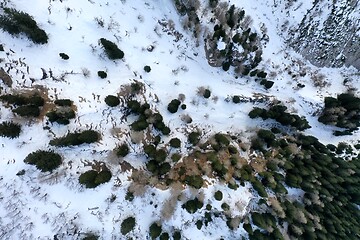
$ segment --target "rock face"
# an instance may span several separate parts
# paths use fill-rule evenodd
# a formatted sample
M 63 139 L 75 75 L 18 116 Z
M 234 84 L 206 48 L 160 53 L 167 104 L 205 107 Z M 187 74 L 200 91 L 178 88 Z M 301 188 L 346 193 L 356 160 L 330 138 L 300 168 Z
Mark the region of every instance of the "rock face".
M 298 27 L 293 28 L 290 32 L 289 44 L 306 58 L 313 64 L 321 67 L 325 66 L 330 67 L 353 66 L 360 70 L 360 0 L 336 0 L 332 1 L 326 0 L 315 0 L 311 9 L 308 10 Z

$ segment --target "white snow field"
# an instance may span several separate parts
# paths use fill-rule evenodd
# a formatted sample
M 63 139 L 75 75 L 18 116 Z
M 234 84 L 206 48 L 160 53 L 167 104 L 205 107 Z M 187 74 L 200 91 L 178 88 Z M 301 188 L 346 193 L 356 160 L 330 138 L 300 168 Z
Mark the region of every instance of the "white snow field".
M 108 95 L 117 95 L 123 86 L 137 81 L 146 85 L 143 99 L 163 115 L 165 124 L 172 130 L 170 135 L 164 138 L 164 143 L 175 136 L 186 142 L 186 133 L 197 128 L 203 131 L 202 142 L 216 132 L 239 134 L 244 141 L 248 141 L 256 129 L 270 123 L 257 119 L 250 119 L 247 114 L 255 105 L 262 107 L 263 103 L 249 103 L 235 104 L 226 100 L 231 96 L 236 95 L 253 98 L 258 94 L 282 101 L 290 111 L 307 118 L 312 127 L 304 133 L 315 136 L 322 142 L 336 144 L 343 141 L 354 143 L 360 138 L 359 130 L 351 136 L 333 137 L 332 132 L 334 128 L 319 123 L 315 114 L 322 108 L 324 96 L 335 96 L 353 87 L 359 95 L 360 78 L 358 70 L 351 68 L 332 69 L 313 66 L 287 46 L 281 32 L 281 25 L 287 20 L 290 27 L 296 25 L 310 6 L 304 3 L 287 16 L 275 7 L 272 1 L 229 0 L 253 18 L 253 30 L 260 33 L 262 24 L 266 25 L 269 41 L 263 49 L 263 60 L 260 66 L 270 73 L 268 79 L 275 82 L 274 86 L 267 90 L 249 77 L 235 78 L 232 70 L 225 72 L 220 68 L 210 67 L 205 56 L 203 40 L 196 41 L 190 32 L 183 28 L 183 17 L 179 16 L 172 0 L 111 0 L 103 1 L 79 0 L 75 1 L 14 0 L 1 2 L 31 15 L 49 36 L 48 44 L 36 45 L 24 36 L 14 37 L 2 31 L 0 42 L 6 51 L 0 52 L 0 65 L 13 79 L 12 89 L 0 82 L 1 94 L 41 88 L 50 100 L 71 99 L 76 107 L 76 117 L 69 125 L 47 124 L 46 118 L 33 120 L 25 120 L 14 115 L 5 104 L 0 104 L 0 121 L 13 121 L 24 125 L 19 138 L 11 139 L 0 136 L 0 239 L 64 239 L 81 239 L 88 233 L 93 233 L 103 239 L 147 239 L 150 224 L 156 221 L 161 222 L 163 231 L 171 233 L 175 230 L 181 230 L 183 239 L 238 239 L 248 234 L 242 227 L 229 231 L 224 216 L 214 219 L 207 227 L 197 228 L 195 224 L 204 214 L 203 210 L 191 214 L 181 207 L 185 199 L 192 199 L 197 196 L 220 212 L 222 202 L 229 204 L 232 217 L 243 217 L 258 196 L 249 185 L 241 186 L 236 190 L 231 189 L 218 179 L 208 179 L 207 185 L 199 190 L 186 186 L 182 189 L 164 189 L 149 185 L 143 195 L 136 196 L 132 202 L 124 199 L 131 181 L 132 169 L 123 172 L 114 156 L 113 149 L 122 142 L 131 142 L 129 122 L 121 122 L 122 110 L 105 105 L 104 98 Z M 23 161 L 28 154 L 39 149 L 43 150 L 52 149 L 63 157 L 62 165 L 54 172 L 41 172 Z M 51 139 L 63 136 L 68 132 L 91 129 L 101 132 L 101 139 L 98 143 L 69 147 L 57 148 L 48 144 Z M 78 181 L 79 175 L 92 167 L 86 163 L 93 161 L 104 162 L 114 175 L 109 182 L 92 189 L 85 188 Z M 105 38 L 116 43 L 125 54 L 124 59 L 113 61 L 108 59 L 99 43 L 99 38 Z M 145 168 L 146 156 L 140 152 L 142 148 L 134 144 L 129 154 L 124 159 L 137 169 Z M 166 105 L 180 94 L 185 95 L 186 109 L 170 115 Z M 124 237 L 120 232 L 121 222 L 129 216 L 136 217 L 136 228 Z M 205 100 L 197 92 L 202 86 L 211 90 L 211 97 Z M 206 1 L 202 0 L 200 11 L 202 24 L 206 25 Z M 213 196 L 217 190 L 222 190 L 224 197 L 222 201 L 216 201 Z M 323 87 L 316 87 L 313 82 L 314 76 L 321 76 Z M 192 124 L 186 124 L 181 118 L 186 114 L 192 117 Z M 107 73 L 107 79 L 101 79 L 96 73 L 101 70 Z M 65 61 L 58 56 L 62 51 L 71 57 Z M 189 150 L 184 143 L 178 152 L 185 154 Z M 143 69 L 146 64 L 152 68 L 148 74 Z M 342 84 L 346 78 L 351 80 L 350 86 Z M 293 190 L 291 194 L 298 195 L 301 191 Z M 22 170 L 26 171 L 24 175 L 15 175 Z M 298 83 L 304 84 L 305 88 L 298 88 Z M 307 71 L 305 76 L 298 75 L 302 71 Z M 162 205 L 170 205 L 168 211 Z M 49 125 L 52 130 L 44 130 Z M 47 78 L 42 79 L 45 71 Z

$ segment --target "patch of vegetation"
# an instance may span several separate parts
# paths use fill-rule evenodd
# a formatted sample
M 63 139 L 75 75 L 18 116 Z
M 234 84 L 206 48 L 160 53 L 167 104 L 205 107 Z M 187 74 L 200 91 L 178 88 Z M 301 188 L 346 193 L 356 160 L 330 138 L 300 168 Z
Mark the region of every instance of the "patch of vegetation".
M 179 107 L 181 103 L 178 99 L 174 99 L 169 103 L 167 108 L 170 113 L 175 113 L 177 112 Z
M 360 123 L 360 98 L 354 96 L 354 95 L 347 93 L 342 93 L 335 98 L 329 97 L 325 97 L 325 105 L 323 110 L 321 114 L 318 119 L 318 121 L 329 125 L 333 125 L 341 128 L 345 128 L 346 130 L 342 132 L 338 130 L 334 135 L 338 136 L 341 135 L 350 135 L 354 131 L 359 129 Z
M 197 198 L 193 198 L 195 199 L 189 200 L 181 206 L 183 207 L 181 208 L 187 209 L 185 210 L 191 214 L 195 213 L 195 212 L 203 207 L 203 202 L 202 202 Z
M 99 172 L 98 172 L 94 170 L 90 170 L 83 173 L 79 176 L 79 183 L 85 185 L 87 189 L 88 188 L 94 188 L 104 183 L 109 182 L 112 176 L 111 172 L 110 171 L 106 169 Z
M 67 125 L 71 122 L 68 120 L 75 118 L 75 111 L 70 108 L 62 108 L 60 109 L 56 109 L 49 112 L 46 115 L 48 118 L 50 122 L 56 122 L 59 124 Z
M 116 155 L 119 157 L 126 157 L 124 156 L 128 155 L 130 149 L 129 148 L 127 144 L 125 143 L 122 144 L 116 148 Z
M 170 146 L 174 148 L 179 148 L 181 147 L 181 143 L 180 139 L 176 138 L 172 138 L 169 143 L 170 143 Z
M 24 160 L 24 162 L 29 164 L 34 165 L 40 170 L 43 172 L 55 170 L 62 162 L 62 159 L 60 155 L 51 151 L 37 150 L 37 151 L 30 153 Z
M 191 132 L 188 136 L 188 141 L 193 145 L 195 145 L 199 143 L 201 134 L 198 132 Z
M 302 118 L 297 115 L 288 113 L 286 112 L 287 108 L 286 106 L 280 105 L 274 105 L 269 108 L 269 110 L 264 109 L 255 107 L 252 111 L 249 112 L 249 117 L 251 118 L 255 118 L 260 117 L 265 120 L 269 118 L 273 119 L 286 126 L 289 125 L 296 128 L 298 130 L 302 131 L 311 127 L 308 122 L 305 118 Z
M 26 13 L 21 11 L 19 11 L 13 8 L 3 8 L 3 13 L 0 17 L 0 28 L 12 35 L 24 34 L 32 41 L 37 44 L 44 44 L 48 42 L 48 37 L 45 31 L 40 28 L 37 23 L 33 18 L 33 17 Z
M 88 143 L 87 144 L 96 142 L 100 140 L 100 134 L 97 132 L 93 130 L 84 130 L 86 131 L 72 133 L 68 133 L 66 136 L 58 138 L 51 140 L 49 144 L 53 146 L 63 147 L 80 145 L 86 143 Z
M 151 239 L 155 239 L 160 236 L 161 232 L 162 232 L 162 228 L 160 224 L 159 226 L 157 223 L 152 223 L 149 228 L 149 234 L 151 238 Z
M 134 229 L 135 225 L 136 225 L 136 221 L 134 217 L 129 217 L 125 219 L 124 219 L 122 223 L 121 224 L 121 231 L 122 235 L 126 235 L 127 234 Z
M 63 53 L 59 53 L 59 56 L 64 60 L 68 60 L 69 58 L 69 56 L 67 54 Z
M 112 60 L 121 59 L 124 57 L 124 52 L 118 48 L 118 46 L 114 43 L 104 38 L 102 38 L 101 37 L 100 42 L 103 47 L 108 58 Z
M 211 91 L 209 89 L 205 89 L 203 95 L 204 98 L 209 98 L 211 95 Z
M 219 190 L 215 192 L 214 197 L 217 201 L 221 201 L 223 198 L 223 193 Z
M 144 71 L 148 73 L 151 71 L 151 67 L 147 65 L 145 66 L 144 67 Z
M 106 95 L 105 102 L 108 106 L 113 107 L 118 106 L 120 103 L 120 99 L 116 96 L 112 95 L 108 95 L 107 97 Z
M 25 117 L 38 117 L 40 114 L 40 110 L 38 106 L 32 105 L 23 105 L 25 106 L 20 106 L 15 109 L 12 110 L 13 113 L 15 113 L 20 116 Z
M 71 107 L 73 103 L 74 102 L 69 99 L 58 99 L 54 101 L 55 104 L 59 106 L 64 106 Z
M 102 79 L 105 79 L 107 77 L 107 73 L 104 71 L 99 71 L 97 72 L 98 76 Z
M 21 130 L 21 125 L 16 123 L 5 121 L 7 122 L 2 122 L 0 125 L 0 136 L 5 137 L 11 138 L 15 138 L 19 137 Z
M 201 176 L 197 175 L 192 175 L 190 176 L 186 176 L 185 179 L 185 183 L 190 186 L 195 187 L 193 188 L 199 189 L 203 186 L 204 182 L 203 178 Z

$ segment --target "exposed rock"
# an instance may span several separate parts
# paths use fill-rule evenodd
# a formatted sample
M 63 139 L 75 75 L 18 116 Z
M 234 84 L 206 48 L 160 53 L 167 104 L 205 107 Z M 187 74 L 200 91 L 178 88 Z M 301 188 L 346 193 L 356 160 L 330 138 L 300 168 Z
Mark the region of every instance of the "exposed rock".
M 5 85 L 9 87 L 11 87 L 13 82 L 11 78 L 5 71 L 3 68 L 0 68 L 0 80 L 2 80 Z
M 293 28 L 290 32 L 289 43 L 293 47 L 313 64 L 321 67 L 325 66 L 330 67 L 353 66 L 360 70 L 360 21 L 358 13 L 360 12 L 360 2 L 357 0 L 344 0 L 328 1 L 318 0 L 313 2 L 313 7 L 309 10 L 302 20 L 298 27 Z

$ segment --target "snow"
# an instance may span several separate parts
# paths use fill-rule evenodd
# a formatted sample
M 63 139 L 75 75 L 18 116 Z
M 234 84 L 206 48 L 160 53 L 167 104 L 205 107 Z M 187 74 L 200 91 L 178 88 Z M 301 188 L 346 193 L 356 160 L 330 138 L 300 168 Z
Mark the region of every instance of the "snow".
M 146 84 L 145 96 L 151 105 L 162 113 L 166 124 L 172 129 L 176 129 L 168 138 L 177 137 L 184 140 L 188 128 L 200 128 L 209 136 L 216 132 L 241 132 L 247 139 L 252 133 L 248 130 L 262 127 L 263 122 L 251 119 L 247 115 L 254 105 L 250 103 L 234 104 L 224 100 L 233 95 L 252 97 L 254 93 L 260 93 L 270 97 L 274 96 L 300 115 L 306 116 L 312 128 L 305 132 L 318 137 L 323 143 L 334 143 L 359 139 L 360 133 L 355 131 L 354 136 L 332 137 L 332 128 L 320 124 L 312 114 L 321 107 L 324 97 L 346 91 L 348 87 L 342 84 L 346 77 L 352 77 L 354 87 L 359 87 L 359 74 L 353 69 L 316 68 L 286 46 L 279 34 L 281 24 L 286 15 L 291 14 L 290 19 L 292 26 L 301 21 L 303 14 L 312 6 L 310 2 L 297 5 L 290 9 L 291 13 L 279 13 L 279 8 L 273 6 L 273 1 L 230 1 L 253 16 L 255 30 L 259 33 L 262 23 L 266 26 L 270 41 L 263 50 L 263 68 L 269 72 L 278 72 L 270 79 L 276 82 L 273 88 L 265 90 L 251 79 L 235 79 L 231 71 L 226 72 L 208 65 L 202 45 L 197 46 L 189 33 L 182 29 L 182 24 L 171 1 L 121 1 L 109 0 L 105 3 L 85 0 L 71 1 L 54 1 L 36 0 L 31 2 L 23 0 L 15 0 L 10 4 L 36 17 L 37 22 L 49 35 L 49 43 L 42 46 L 34 45 L 25 38 L 14 38 L 6 33 L 1 33 L 5 49 L 13 51 L 9 56 L 0 51 L 0 58 L 4 58 L 7 63 L 21 59 L 27 66 L 12 63 L 13 68 L 10 72 L 16 90 L 46 85 L 50 99 L 70 98 L 77 107 L 77 118 L 67 126 L 53 125 L 51 129 L 53 133 L 43 130 L 46 125 L 44 121 L 23 122 L 1 105 L 0 114 L 1 120 L 12 120 L 26 125 L 18 139 L 0 138 L 0 239 L 51 239 L 56 233 L 64 234 L 69 230 L 77 229 L 80 233 L 91 232 L 101 235 L 103 239 L 121 239 L 120 224 L 127 216 L 135 216 L 137 223 L 134 231 L 128 236 L 141 239 L 146 236 L 151 223 L 162 219 L 161 204 L 172 197 L 171 191 L 149 188 L 144 196 L 137 197 L 131 202 L 124 200 L 132 171 L 121 172 L 118 167 L 107 164 L 120 182 L 113 177 L 111 181 L 94 189 L 86 189 L 77 182 L 79 174 L 91 168 L 83 166 L 86 161 L 105 161 L 115 146 L 126 139 L 112 136 L 111 131 L 114 127 L 121 128 L 125 133 L 129 133 L 129 125 L 119 123 L 121 111 L 107 107 L 103 100 L 108 94 L 117 95 L 121 86 L 136 80 Z M 164 221 L 163 229 L 170 232 L 174 229 L 182 229 L 183 237 L 190 239 L 231 239 L 246 235 L 244 230 L 240 228 L 230 233 L 225 233 L 226 221 L 216 218 L 207 228 L 197 229 L 194 222 L 204 214 L 205 205 L 209 202 L 220 212 L 222 202 L 226 202 L 230 205 L 232 217 L 246 214 L 246 206 L 255 196 L 251 193 L 248 186 L 232 190 L 217 181 L 202 190 L 204 195 L 204 208 L 192 215 L 181 208 L 182 202 L 178 202 L 173 217 Z M 57 171 L 59 175 L 42 173 L 22 161 L 32 151 L 51 148 L 58 152 L 66 159 Z M 76 147 L 57 149 L 49 146 L 49 140 L 76 130 L 90 129 L 102 131 L 102 140 L 98 143 Z M 125 59 L 118 61 L 109 61 L 97 41 L 102 37 L 114 41 L 125 53 Z M 180 94 L 185 94 L 186 109 L 172 115 L 166 111 L 167 104 Z M 174 29 L 183 35 L 179 41 L 157 22 L 170 20 L 174 21 Z M 144 166 L 145 159 L 137 153 L 132 153 L 126 158 L 136 169 Z M 323 74 L 329 84 L 320 89 L 313 86 L 311 74 Z M 197 94 L 198 87 L 208 87 L 211 91 L 211 98 L 206 100 Z M 42 80 L 42 69 L 58 78 L 67 73 L 63 80 L 55 81 L 49 78 Z M 194 121 L 188 126 L 180 120 L 182 114 L 189 114 Z M 218 203 L 212 196 L 218 189 L 224 193 L 224 200 Z M 293 79 L 287 69 L 297 74 L 303 67 L 307 74 Z M 96 75 L 99 70 L 107 71 L 108 78 L 102 80 Z M 71 58 L 65 62 L 59 56 L 60 51 L 68 54 Z M 181 193 L 190 196 L 194 195 L 191 189 L 185 188 Z M 25 176 L 15 176 L 21 169 L 26 169 Z M 146 64 L 152 68 L 148 74 L 142 69 Z M 90 77 L 83 76 L 83 69 L 90 70 Z M 297 90 L 297 83 L 305 83 L 305 88 Z M 98 24 L 96 18 L 104 21 L 104 28 Z M 146 50 L 149 45 L 156 47 L 152 52 Z M 112 194 L 116 196 L 115 202 L 108 201 Z M 220 40 L 217 48 L 224 48 Z M 185 154 L 186 146 L 180 150 Z M 73 239 L 65 236 L 60 239 Z

